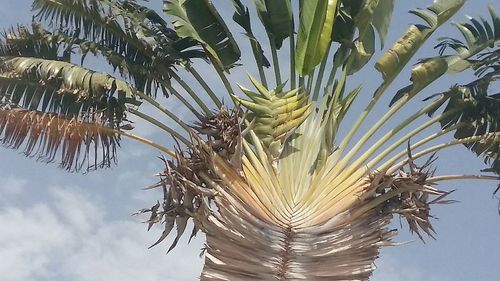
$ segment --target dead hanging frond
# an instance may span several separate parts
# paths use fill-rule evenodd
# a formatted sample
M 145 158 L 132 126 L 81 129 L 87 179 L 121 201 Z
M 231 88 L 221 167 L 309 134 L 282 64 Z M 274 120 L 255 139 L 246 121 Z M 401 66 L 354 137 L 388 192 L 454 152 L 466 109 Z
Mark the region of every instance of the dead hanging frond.
M 119 144 L 119 136 L 116 130 L 109 127 L 96 115 L 85 121 L 76 117 L 70 118 L 58 114 L 33 111 L 4 104 L 0 106 L 0 144 L 13 149 L 19 149 L 24 145 L 24 155 L 35 157 L 38 161 L 53 162 L 60 155 L 60 167 L 72 172 L 93 170 L 99 168 L 109 167 L 112 163 L 116 163 L 116 149 Z
M 433 176 L 434 172 L 431 168 L 431 164 L 437 159 L 432 156 L 421 166 L 416 165 L 413 160 L 410 150 L 408 150 L 408 172 L 403 168 L 397 173 L 392 175 L 388 175 L 384 173 L 373 173 L 370 177 L 371 183 L 371 187 L 375 188 L 376 196 L 381 198 L 388 197 L 381 206 L 382 212 L 399 214 L 400 216 L 405 218 L 409 226 L 410 231 L 417 234 L 420 239 L 424 241 L 421 231 L 425 232 L 429 236 L 434 238 L 435 231 L 430 221 L 433 217 L 430 213 L 431 205 L 436 204 L 448 204 L 456 201 L 444 199 L 453 191 L 447 192 L 436 189 L 427 179 Z
M 223 105 L 219 110 L 213 113 L 213 115 L 206 117 L 194 124 L 193 128 L 200 134 L 207 137 L 208 141 L 207 144 L 224 159 L 230 159 L 236 152 L 241 132 L 239 121 L 240 112 L 239 108 L 229 111 Z
M 150 213 L 150 218 L 145 222 L 148 223 L 148 231 L 154 224 L 164 224 L 164 229 L 162 234 L 159 238 L 150 248 L 155 246 L 162 242 L 171 232 L 175 225 L 177 234 L 168 251 L 170 251 L 174 248 L 185 231 L 189 219 L 192 218 L 194 222 L 193 228 L 189 240 L 190 240 L 197 234 L 201 226 L 198 222 L 207 216 L 209 209 L 208 205 L 217 193 L 198 175 L 203 174 L 214 180 L 215 176 L 211 172 L 208 166 L 209 161 L 206 153 L 196 147 L 186 153 L 179 150 L 176 153 L 177 156 L 175 160 L 168 160 L 161 158 L 165 166 L 164 171 L 159 174 L 160 181 L 147 189 L 160 188 L 163 190 L 163 198 L 161 203 L 159 202 L 149 209 L 140 210 L 136 214 Z

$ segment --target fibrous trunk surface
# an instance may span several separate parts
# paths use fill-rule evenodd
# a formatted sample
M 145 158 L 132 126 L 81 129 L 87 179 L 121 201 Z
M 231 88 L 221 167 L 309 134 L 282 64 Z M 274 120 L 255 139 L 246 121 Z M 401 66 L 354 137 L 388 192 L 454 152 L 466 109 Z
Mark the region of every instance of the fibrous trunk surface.
M 394 232 L 388 231 L 386 227 L 392 215 L 379 215 L 376 210 L 366 214 L 350 223 L 336 223 L 337 218 L 333 218 L 322 225 L 299 229 L 279 227 L 262 221 L 254 217 L 250 219 L 233 208 L 222 209 L 218 216 L 209 216 L 206 232 L 207 242 L 204 267 L 201 280 L 232 280 L 237 281 L 260 280 L 368 280 L 374 268 L 373 261 L 378 257 L 379 247 L 387 243 Z M 338 216 L 348 216 L 347 212 Z

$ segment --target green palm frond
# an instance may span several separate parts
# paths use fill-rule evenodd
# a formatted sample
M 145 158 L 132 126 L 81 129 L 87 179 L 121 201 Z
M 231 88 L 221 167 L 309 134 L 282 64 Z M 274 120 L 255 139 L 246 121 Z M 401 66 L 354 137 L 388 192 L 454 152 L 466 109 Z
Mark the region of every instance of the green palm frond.
M 113 46 L 119 52 L 127 55 L 146 57 L 146 53 L 152 49 L 150 45 L 145 41 L 146 37 L 138 38 L 140 36 L 131 30 L 127 30 L 120 24 L 120 20 L 124 20 L 125 24 L 132 24 L 132 22 L 125 17 L 118 14 L 122 11 L 117 5 L 111 5 L 115 2 L 100 0 L 86 0 L 82 1 L 70 0 L 36 0 L 33 4 L 33 10 L 37 13 L 35 17 L 39 20 L 48 22 L 55 27 L 62 26 L 71 28 L 77 35 L 92 41 L 109 47 Z
M 435 47 L 440 49 L 440 55 L 443 55 L 446 49 L 450 48 L 456 51 L 457 55 L 444 56 L 448 64 L 448 72 L 460 72 L 470 67 L 474 67 L 474 62 L 473 57 L 488 48 L 492 48 L 500 44 L 500 19 L 491 5 L 489 8 L 491 19 L 491 23 L 483 19 L 480 21 L 474 18 L 470 18 L 471 23 L 455 23 L 455 25 L 462 34 L 466 42 L 463 42 L 453 38 L 442 38 L 440 43 Z
M 477 60 L 473 60 L 473 66 L 472 66 L 475 71 L 476 76 L 482 76 L 486 71 L 491 70 L 498 70 L 500 67 L 500 49 L 496 49 L 496 50 L 485 52 L 478 55 Z
M 70 53 L 64 52 L 64 58 L 60 52 L 65 50 L 65 46 L 58 37 L 52 36 L 49 32 L 45 31 L 39 23 L 33 22 L 31 26 L 31 30 L 26 26 L 19 25 L 14 27 L 12 27 L 5 31 L 3 35 L 4 39 L 0 41 L 0 56 L 9 56 L 34 57 L 51 60 L 60 60 L 69 61 L 70 57 Z
M 445 129 L 453 126 L 460 125 L 455 131 L 454 137 L 458 140 L 474 137 L 481 137 L 474 141 L 463 143 L 467 148 L 478 155 L 484 158 L 485 163 L 490 165 L 490 169 L 486 170 L 500 175 L 500 93 L 490 93 L 492 88 L 491 85 L 500 80 L 500 71 L 493 71 L 478 79 L 468 84 L 455 86 L 443 94 L 447 98 L 443 101 L 443 105 L 447 100 L 443 113 L 455 111 L 459 107 L 461 110 L 441 121 L 441 127 Z
M 80 50 L 83 60 L 89 53 L 103 55 L 114 69 L 118 69 L 123 78 L 132 80 L 136 88 L 148 94 L 155 94 L 159 88 L 167 95 L 166 83 L 170 80 L 172 68 L 195 58 L 205 58 L 205 54 L 200 49 L 197 42 L 188 38 L 179 38 L 176 34 L 156 12 L 133 1 L 119 2 L 115 1 L 93 0 L 78 1 L 68 0 L 61 0 L 53 1 L 39 0 L 34 3 L 34 10 L 38 12 L 36 19 L 43 21 L 47 21 L 52 25 L 60 25 L 66 27 L 52 33 L 51 37 L 67 44 L 72 49 L 76 48 Z
M 25 57 L 0 57 L 0 98 L 10 103 L 18 104 L 25 108 L 47 112 L 59 113 L 73 117 L 90 118 L 94 115 L 104 114 L 103 118 L 112 126 L 118 125 L 125 117 L 126 104 L 137 105 L 141 104 L 136 98 L 133 88 L 125 82 L 118 80 L 107 74 L 93 71 L 67 62 Z

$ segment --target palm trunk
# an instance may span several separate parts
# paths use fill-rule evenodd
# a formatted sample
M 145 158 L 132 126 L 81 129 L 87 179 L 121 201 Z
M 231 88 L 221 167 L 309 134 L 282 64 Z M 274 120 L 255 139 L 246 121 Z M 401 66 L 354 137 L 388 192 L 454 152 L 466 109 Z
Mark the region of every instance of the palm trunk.
M 205 264 L 201 277 L 201 281 L 223 280 L 238 281 L 261 280 L 368 280 L 375 268 L 373 262 L 378 256 L 379 248 L 384 245 L 390 244 L 389 240 L 396 232 L 386 229 L 392 215 L 383 213 L 376 209 L 369 212 L 350 223 L 338 223 L 345 220 L 345 216 L 349 216 L 348 212 L 335 216 L 324 224 L 305 228 L 296 228 L 279 226 L 267 223 L 246 210 L 231 205 L 229 201 L 221 198 L 218 200 L 219 213 L 208 216 L 203 226 L 206 233 L 206 255 Z

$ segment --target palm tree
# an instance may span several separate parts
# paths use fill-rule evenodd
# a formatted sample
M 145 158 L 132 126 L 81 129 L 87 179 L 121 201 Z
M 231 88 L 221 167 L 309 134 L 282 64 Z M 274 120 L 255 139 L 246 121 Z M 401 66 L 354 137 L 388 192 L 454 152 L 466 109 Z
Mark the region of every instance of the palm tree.
M 428 7 L 411 11 L 423 21 L 411 26 L 375 63 L 384 80 L 371 96 L 357 82 L 356 78 L 375 52 L 377 40 L 384 44 L 395 0 L 310 0 L 297 3 L 286 0 L 253 0 L 256 14 L 268 40 L 263 40 L 255 30 L 253 15 L 241 0 L 232 0 L 234 22 L 246 33 L 259 76 L 235 84 L 228 75 L 230 69 L 240 67 L 241 50 L 228 25 L 210 0 L 164 0 L 164 11 L 173 22 L 172 26 L 156 12 L 134 0 L 34 0 L 35 20 L 30 27 L 20 25 L 8 28 L 0 45 L 0 142 L 7 147 L 23 150 L 26 155 L 45 162 L 59 161 L 64 170 L 85 172 L 114 165 L 121 138 L 127 137 L 153 147 L 166 155 L 158 183 L 150 187 L 164 190 L 161 202 L 138 213 L 149 213 L 148 229 L 157 224 L 165 228 L 155 247 L 175 230 L 176 236 L 168 251 L 175 247 L 191 219 L 193 223 L 190 239 L 200 231 L 206 235 L 205 260 L 201 280 L 369 280 L 381 246 L 392 245 L 391 238 L 397 233 L 387 228 L 394 214 L 404 217 L 412 231 L 422 239 L 424 234 L 433 235 L 430 205 L 450 203 L 449 192 L 436 189 L 436 182 L 460 179 L 499 180 L 500 95 L 490 93 L 489 86 L 500 77 L 500 19 L 490 6 L 491 21 L 471 18 L 469 23 L 455 23 L 466 41 L 449 38 L 440 39 L 438 56 L 420 59 L 411 71 L 411 83 L 394 94 L 386 115 L 377 120 L 369 120 L 369 114 L 426 40 L 463 6 L 465 0 L 438 0 Z M 489 168 L 476 175 L 434 175 L 434 153 L 456 145 L 463 145 L 484 159 Z M 471 82 L 453 86 L 447 91 L 428 97 L 426 105 L 384 133 L 383 125 L 429 85 L 447 74 L 461 72 L 473 68 L 475 76 Z M 135 134 L 130 115 L 158 127 L 178 143 L 174 150 Z M 195 122 L 183 121 L 156 100 L 158 94 L 172 96 L 195 116 Z M 338 136 L 353 103 L 362 103 L 361 92 L 370 99 L 365 109 L 343 135 Z M 110 74 L 85 68 L 84 63 L 89 53 L 105 61 L 116 71 Z M 212 89 L 196 68 L 209 66 L 224 85 L 224 89 Z M 165 124 L 140 109 L 144 102 L 174 121 Z M 195 91 L 186 78 L 195 81 L 204 91 Z M 370 121 L 368 129 L 359 136 L 362 124 Z M 280 60 L 279 54 L 288 53 L 289 61 Z M 423 137 L 437 124 L 440 129 Z M 418 124 L 424 115 L 430 118 Z

